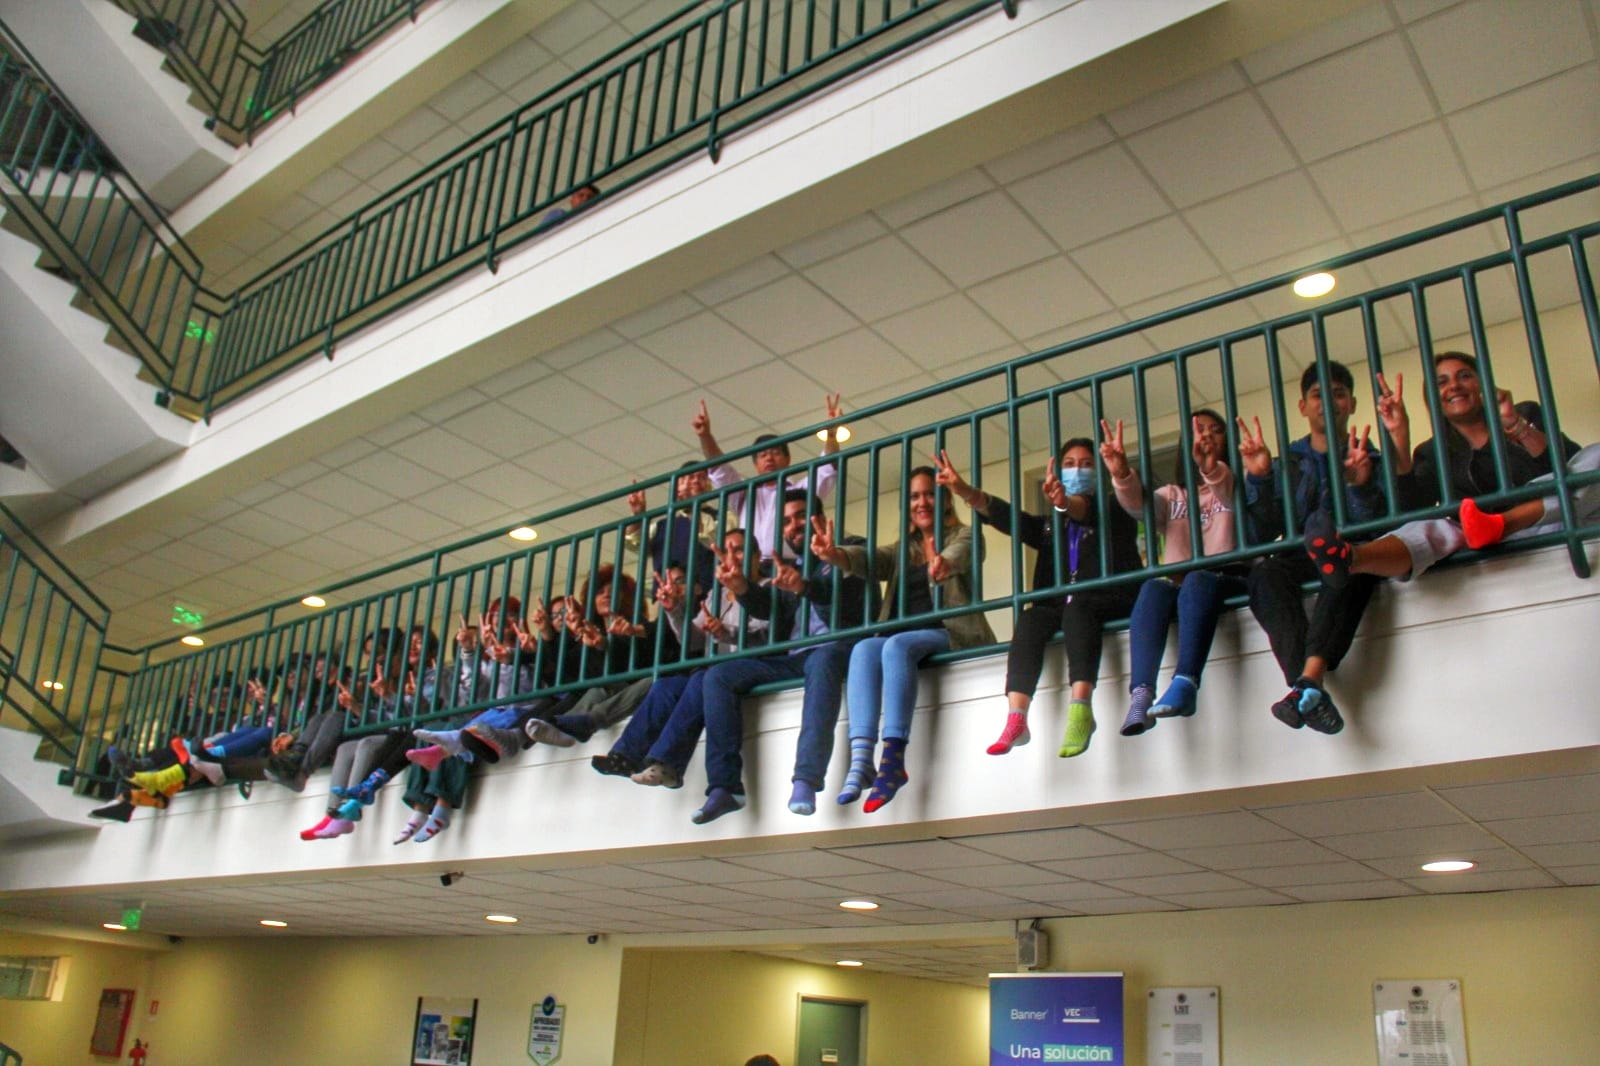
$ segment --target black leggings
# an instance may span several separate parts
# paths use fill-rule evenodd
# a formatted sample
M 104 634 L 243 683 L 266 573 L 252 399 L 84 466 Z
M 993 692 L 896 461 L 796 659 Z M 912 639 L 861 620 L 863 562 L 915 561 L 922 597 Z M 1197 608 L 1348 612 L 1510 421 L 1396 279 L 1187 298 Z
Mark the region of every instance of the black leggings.
M 1128 617 L 1137 595 L 1137 585 L 1119 585 L 1073 594 L 1060 600 L 1043 601 L 1026 607 L 1018 619 L 1008 653 L 1006 691 L 1034 695 L 1042 671 L 1045 648 L 1058 630 L 1063 633 L 1070 683 L 1093 683 L 1098 679 L 1105 624 Z

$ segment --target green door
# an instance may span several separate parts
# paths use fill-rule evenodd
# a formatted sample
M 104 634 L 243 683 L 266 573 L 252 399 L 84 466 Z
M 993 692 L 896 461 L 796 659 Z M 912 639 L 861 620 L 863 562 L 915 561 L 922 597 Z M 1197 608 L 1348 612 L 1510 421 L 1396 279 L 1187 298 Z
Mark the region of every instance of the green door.
M 864 1003 L 801 998 L 797 1066 L 862 1066 L 863 1017 Z

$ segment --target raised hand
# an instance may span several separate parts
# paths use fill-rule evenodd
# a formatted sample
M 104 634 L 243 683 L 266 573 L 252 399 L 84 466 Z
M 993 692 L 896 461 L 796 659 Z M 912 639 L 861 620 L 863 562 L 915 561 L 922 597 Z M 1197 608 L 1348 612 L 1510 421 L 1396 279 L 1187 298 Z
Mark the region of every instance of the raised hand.
M 1373 454 L 1370 444 L 1371 425 L 1366 425 L 1359 437 L 1354 427 L 1350 429 L 1346 453 L 1343 461 L 1345 481 L 1349 484 L 1355 486 L 1365 485 L 1370 481 L 1374 471 Z
M 1044 479 L 1041 486 L 1043 494 L 1052 507 L 1059 511 L 1063 511 L 1067 509 L 1069 498 L 1062 483 L 1058 477 L 1055 460 L 1051 460 L 1047 465 Z
M 706 634 L 715 640 L 726 643 L 730 642 L 730 629 L 720 617 L 711 613 L 707 606 L 696 619 L 696 625 Z
M 534 637 L 526 623 L 513 618 L 509 623 L 516 647 L 526 654 L 533 654 L 536 650 L 537 645 Z
M 246 696 L 248 701 L 258 705 L 265 709 L 267 705 L 267 693 L 264 685 L 259 679 L 251 679 L 246 681 Z
M 577 631 L 579 640 L 586 646 L 596 649 L 603 648 L 605 644 L 605 632 L 599 625 L 584 622 L 580 622 Z
M 1215 469 L 1220 459 L 1220 454 L 1226 442 L 1219 426 L 1219 432 L 1215 434 L 1202 434 L 1202 424 L 1207 421 L 1202 415 L 1191 415 L 1191 454 L 1196 467 L 1203 475 L 1209 477 Z
M 801 572 L 798 568 L 779 559 L 775 559 L 775 571 L 772 584 L 776 587 L 792 594 L 800 594 L 804 588 L 804 584 Z
M 940 449 L 934 457 L 935 475 L 935 482 L 957 496 L 969 502 L 974 490 L 962 477 L 951 462 L 946 449 Z
M 711 434 L 711 420 L 706 403 L 702 398 L 698 405 L 698 409 L 691 419 L 691 428 L 697 437 L 705 437 Z
M 1117 479 L 1126 479 L 1131 472 L 1124 447 L 1124 423 L 1120 418 L 1116 423 L 1114 432 L 1108 421 L 1101 419 L 1101 442 L 1099 448 L 1102 461 L 1110 475 Z
M 1392 390 L 1381 372 L 1376 376 L 1379 389 L 1376 407 L 1381 424 L 1400 450 L 1409 450 L 1409 417 L 1403 399 L 1403 373 L 1397 372 L 1395 385 Z
M 842 393 L 825 394 L 825 408 L 827 420 L 831 422 L 837 422 L 843 418 L 841 401 Z
M 374 672 L 373 676 L 369 683 L 369 691 L 380 700 L 386 699 L 391 695 L 393 690 L 381 668 Z
M 408 699 L 414 699 L 417 693 L 416 673 L 412 670 L 408 670 L 404 681 L 403 692 L 404 696 Z
M 1259 417 L 1253 418 L 1254 432 L 1245 422 L 1242 416 L 1236 418 L 1239 440 L 1238 449 L 1242 466 L 1248 474 L 1260 478 L 1268 476 L 1271 470 L 1271 453 L 1267 446 Z
M 736 597 L 748 590 L 748 578 L 731 554 L 721 549 L 715 548 L 713 550 L 718 563 L 715 573 L 715 580 Z
M 822 515 L 813 515 L 812 520 L 813 533 L 810 546 L 813 557 L 832 565 L 840 565 L 844 559 L 844 553 L 837 547 L 834 537 L 834 521 Z
M 646 492 L 642 489 L 635 489 L 628 494 L 627 501 L 631 514 L 638 515 L 644 512 L 647 508 Z
M 606 628 L 611 635 L 626 638 L 641 638 L 645 636 L 647 631 L 644 625 L 631 623 L 629 619 L 621 615 L 614 615 L 609 618 Z
M 1508 433 L 1517 428 L 1522 416 L 1516 409 L 1511 392 L 1506 389 L 1496 389 L 1496 395 L 1498 411 L 1503 430 Z
M 338 692 L 337 701 L 340 707 L 347 713 L 355 710 L 357 706 L 357 700 L 346 686 L 341 682 L 336 682 Z
M 471 652 L 476 648 L 477 642 L 476 630 L 469 624 L 466 614 L 462 612 L 459 616 L 459 626 L 456 638 L 457 647 L 464 652 Z
M 941 555 L 935 554 L 930 559 L 928 563 L 928 574 L 930 582 L 936 584 L 949 578 L 955 573 L 954 569 L 948 561 Z

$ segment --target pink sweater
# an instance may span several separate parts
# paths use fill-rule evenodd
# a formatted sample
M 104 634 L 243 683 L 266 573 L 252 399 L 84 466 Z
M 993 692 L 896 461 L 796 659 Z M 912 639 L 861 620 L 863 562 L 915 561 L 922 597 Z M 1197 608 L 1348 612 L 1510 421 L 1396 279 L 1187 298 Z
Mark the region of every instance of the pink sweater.
M 1199 519 L 1204 555 L 1215 555 L 1231 550 L 1236 546 L 1235 516 L 1232 508 L 1233 476 L 1228 464 L 1219 462 L 1209 479 L 1197 473 L 1198 493 L 1201 503 Z M 1155 489 L 1154 515 L 1157 533 L 1163 537 L 1162 564 L 1189 561 L 1193 556 L 1188 518 L 1187 494 L 1183 484 L 1168 484 Z M 1133 517 L 1142 519 L 1144 494 L 1137 470 L 1130 467 L 1127 478 L 1112 478 L 1118 504 Z

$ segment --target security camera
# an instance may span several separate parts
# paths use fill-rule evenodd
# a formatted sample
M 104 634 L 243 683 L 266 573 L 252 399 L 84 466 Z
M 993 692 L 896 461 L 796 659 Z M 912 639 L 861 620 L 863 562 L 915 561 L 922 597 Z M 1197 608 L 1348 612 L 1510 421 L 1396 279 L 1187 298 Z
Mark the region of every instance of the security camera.
M 183 938 L 178 935 L 168 935 L 167 939 L 170 944 L 174 945 L 178 945 L 183 942 Z
M 601 938 L 601 934 L 596 933 L 592 933 L 586 936 L 586 942 L 590 945 L 598 944 Z
M 439 879 L 441 886 L 446 888 L 451 887 L 465 876 L 462 872 L 456 871 L 443 873 Z

